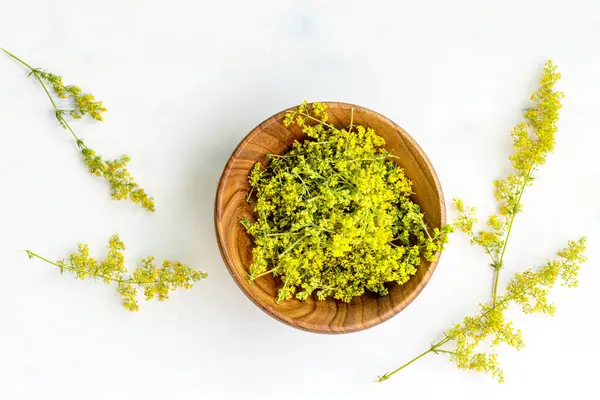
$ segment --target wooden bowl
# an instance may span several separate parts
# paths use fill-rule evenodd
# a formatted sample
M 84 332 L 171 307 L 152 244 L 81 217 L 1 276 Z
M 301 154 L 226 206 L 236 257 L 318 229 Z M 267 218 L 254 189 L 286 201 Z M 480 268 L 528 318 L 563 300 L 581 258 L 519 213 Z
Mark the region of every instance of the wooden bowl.
M 331 299 L 320 301 L 312 297 L 303 302 L 295 299 L 276 304 L 276 297 L 280 282 L 268 274 L 251 282 L 246 279 L 252 260 L 252 240 L 240 224 L 241 217 L 252 218 L 252 206 L 244 199 L 249 190 L 248 175 L 254 164 L 259 161 L 264 165 L 267 161 L 266 154 L 283 154 L 295 140 L 304 140 L 304 136 L 297 126 L 285 127 L 282 122 L 286 111 L 281 111 L 263 122 L 248 134 L 236 148 L 225 167 L 218 186 L 215 208 L 215 224 L 218 244 L 225 263 L 235 281 L 248 298 L 269 315 L 293 327 L 317 333 L 347 333 L 366 329 L 381 323 L 397 314 L 413 301 L 430 279 L 439 258 L 439 253 L 435 262 L 422 262 L 414 276 L 404 285 L 389 284 L 389 295 L 382 297 L 372 293 L 367 293 L 347 303 Z M 430 227 L 441 227 L 445 222 L 445 205 L 441 188 L 435 171 L 427 157 L 415 141 L 401 128 L 392 121 L 373 111 L 351 104 L 328 102 L 329 123 L 338 126 L 346 126 L 350 124 L 351 109 L 354 108 L 354 124 L 371 127 L 386 140 L 385 148 L 400 158 L 393 160 L 405 169 L 405 174 L 413 181 L 414 200 L 420 206 Z

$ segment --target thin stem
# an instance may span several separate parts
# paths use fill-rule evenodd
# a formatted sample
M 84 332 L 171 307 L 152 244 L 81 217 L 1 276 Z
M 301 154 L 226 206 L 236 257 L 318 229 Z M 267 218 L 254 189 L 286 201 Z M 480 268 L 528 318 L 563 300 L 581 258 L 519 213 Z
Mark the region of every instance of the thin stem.
M 61 266 L 58 264 L 33 252 L 29 250 L 25 250 L 31 260 L 34 256 L 35 257 L 60 268 Z
M 418 360 L 428 354 L 434 351 L 434 350 L 433 346 L 431 348 L 425 351 L 411 360 L 399 367 L 393 371 L 388 373 L 386 373 L 380 377 L 377 381 L 378 382 L 382 382 L 388 379 L 395 374 Z
M 310 191 L 307 186 L 303 179 L 301 178 L 299 174 L 295 173 L 294 175 L 300 180 L 304 188 L 306 193 L 309 195 L 311 195 Z
M 437 354 L 438 353 L 443 353 L 453 355 L 457 353 L 451 351 L 439 349 L 437 349 L 433 351 Z
M 286 158 L 286 156 L 279 155 L 268 153 L 267 152 L 266 157 L 270 158 L 274 157 L 279 158 Z
M 497 290 L 499 281 L 499 277 L 501 268 L 497 267 L 495 268 L 494 269 L 494 273 L 495 275 L 493 287 L 492 301 L 492 305 L 495 305 L 497 296 Z
M 57 119 L 62 122 L 63 126 L 65 126 L 75 139 L 77 142 L 78 146 L 82 146 L 86 148 L 88 147 L 84 144 L 84 143 L 74 132 L 71 127 L 61 114 L 60 115 L 59 117 L 57 114 Z M 47 89 L 45 93 L 48 93 Z
M 378 160 L 385 159 L 388 157 L 391 157 L 391 155 L 386 155 L 384 156 L 372 158 L 353 159 L 351 160 L 340 160 L 340 162 L 351 162 L 368 161 L 374 161 Z
M 266 234 L 263 236 L 268 237 L 280 236 L 291 235 L 297 235 L 303 233 L 301 232 L 281 232 L 283 233 L 278 233 Z
M 249 280 L 253 280 L 258 279 L 258 278 L 273 272 L 278 267 L 275 267 L 271 269 L 266 271 L 265 272 L 260 274 L 256 276 L 249 276 Z
M 315 121 L 319 123 L 332 129 L 336 129 L 335 127 L 320 120 L 308 114 L 300 112 L 297 113 Z
M 353 127 L 354 108 L 352 107 L 351 109 L 350 124 L 348 132 L 351 132 Z
M 285 294 L 285 290 L 288 284 L 289 280 L 286 276 L 286 280 L 283 287 L 280 291 L 278 297 L 276 301 L 277 304 L 280 304 L 283 300 L 281 296 Z
M 307 143 L 312 144 L 327 144 L 336 143 L 336 141 L 318 141 L 320 142 L 314 141 L 306 141 Z
M 429 232 L 428 231 L 427 227 L 422 218 L 421 217 L 420 221 L 423 229 L 430 240 L 432 239 L 432 238 Z
M 246 201 L 249 202 L 250 202 L 250 200 L 254 190 L 254 186 L 253 188 L 252 186 L 249 192 L 246 197 Z
M 496 304 L 497 293 L 497 289 L 499 281 L 499 275 L 503 265 L 503 261 L 507 246 L 510 236 L 514 221 L 516 216 L 516 212 L 513 212 L 510 216 L 507 231 L 500 256 L 495 263 L 495 276 L 493 288 L 492 301 L 492 307 Z M 520 205 L 522 196 L 533 171 L 535 169 L 535 165 L 532 165 L 530 169 L 524 179 L 522 187 L 520 188 L 516 203 L 516 206 Z
M 77 142 L 79 146 L 80 145 L 87 148 L 79 138 L 74 132 L 68 123 L 62 115 L 63 111 L 58 108 L 52 96 L 41 78 L 38 73 L 37 70 L 20 58 L 3 48 L 0 48 L 3 52 L 29 69 L 41 85 L 47 96 L 52 104 L 53 108 L 55 109 L 56 117 L 62 125 L 70 131 L 70 132 Z
M 3 48 L 0 48 L 0 50 L 1 50 L 8 55 L 25 66 L 32 71 L 35 71 L 35 68 L 34 68 L 30 65 L 18 57 L 7 50 Z
M 304 236 L 293 243 L 279 255 L 279 259 L 281 259 L 285 254 L 291 250 L 303 240 L 306 236 L 306 235 Z
M 356 188 L 354 184 L 351 182 L 345 177 L 340 173 L 338 171 L 335 175 L 337 176 L 349 185 L 350 185 L 352 189 L 354 189 Z

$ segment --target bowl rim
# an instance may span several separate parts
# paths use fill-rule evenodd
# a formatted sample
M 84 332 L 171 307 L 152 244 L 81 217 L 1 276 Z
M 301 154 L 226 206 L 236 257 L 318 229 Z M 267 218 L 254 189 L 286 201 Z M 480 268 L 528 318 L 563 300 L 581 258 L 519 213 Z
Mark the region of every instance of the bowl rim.
M 214 210 L 214 223 L 217 242 L 221 256 L 228 271 L 236 284 L 246 296 L 259 308 L 271 317 L 291 327 L 312 333 L 329 334 L 346 334 L 365 330 L 381 324 L 395 316 L 409 306 L 422 291 L 429 282 L 436 269 L 441 257 L 441 252 L 436 253 L 436 260 L 431 262 L 427 272 L 423 276 L 419 285 L 403 299 L 401 303 L 396 304 L 385 313 L 365 322 L 358 323 L 354 326 L 340 330 L 329 330 L 308 327 L 294 323 L 292 318 L 288 319 L 281 317 L 279 312 L 271 309 L 254 296 L 248 285 L 241 281 L 233 270 L 233 262 L 225 249 L 219 225 L 219 214 L 218 207 L 225 188 L 225 182 L 238 153 L 246 143 L 259 133 L 260 128 L 270 121 L 275 121 L 279 115 L 283 115 L 288 111 L 295 109 L 298 104 L 280 111 L 265 119 L 253 128 L 238 144 L 232 152 L 220 176 L 215 197 Z M 431 175 L 436 190 L 439 194 L 440 216 L 440 223 L 442 227 L 446 224 L 446 204 L 442 188 L 436 171 L 427 155 L 421 147 L 407 131 L 390 119 L 377 112 L 365 107 L 350 103 L 331 101 L 320 101 L 319 103 L 326 104 L 329 109 L 340 106 L 370 113 L 392 127 L 419 153 Z

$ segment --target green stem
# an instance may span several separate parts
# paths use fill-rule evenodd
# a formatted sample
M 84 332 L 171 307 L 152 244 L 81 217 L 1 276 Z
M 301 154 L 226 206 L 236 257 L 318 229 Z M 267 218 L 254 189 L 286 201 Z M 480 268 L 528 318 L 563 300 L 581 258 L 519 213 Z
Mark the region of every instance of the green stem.
M 282 297 L 285 293 L 285 290 L 288 284 L 289 280 L 286 276 L 286 280 L 282 289 L 280 289 L 278 297 L 276 301 L 277 304 L 279 304 L 283 301 Z
M 59 121 L 72 135 L 80 146 L 87 148 L 83 142 L 74 132 L 68 123 L 62 115 L 63 111 L 58 108 L 53 98 L 36 69 L 15 55 L 3 48 L 0 48 L 3 52 L 29 69 L 41 85 L 47 96 L 52 104 L 53 108 L 55 109 L 56 117 Z
M 277 267 L 270 269 L 256 276 L 249 276 L 249 280 L 252 281 L 258 278 L 271 273 L 275 270 L 276 270 Z
M 302 232 L 284 232 L 280 233 L 276 233 L 266 234 L 263 236 L 268 237 L 282 236 L 289 235 L 295 235 L 302 234 Z
M 433 351 L 436 353 L 437 355 L 437 353 L 441 353 L 453 355 L 457 353 L 451 351 L 439 349 L 437 349 Z
M 496 262 L 494 262 L 495 271 L 495 275 L 493 288 L 492 301 L 492 307 L 496 304 L 497 293 L 497 289 L 499 281 L 500 270 L 502 269 L 504 257 L 511 232 L 516 215 L 516 212 L 512 212 L 509 218 L 509 220 L 506 237 L 505 237 L 502 249 L 500 256 Z M 522 187 L 520 188 L 516 203 L 516 208 L 520 205 L 522 196 L 525 190 L 528 181 L 535 168 L 533 164 L 524 179 Z
M 327 144 L 336 143 L 336 141 L 324 141 L 316 142 L 318 141 L 307 140 L 306 142 L 310 144 Z
M 323 125 L 335 130 L 336 129 L 335 127 L 320 120 L 306 113 L 298 112 L 298 114 L 302 115 L 315 121 Z
M 421 358 L 430 353 L 453 353 L 445 350 L 438 350 L 438 348 L 442 346 L 452 339 L 451 337 L 447 337 L 434 344 L 432 344 L 430 348 L 412 359 L 406 363 L 396 369 L 392 372 L 386 373 L 379 378 L 376 382 L 382 382 L 388 379 L 395 374 L 403 369 L 407 367 Z
M 432 238 L 429 232 L 425 223 L 424 222 L 423 218 L 421 218 L 420 221 L 422 227 L 424 231 L 430 240 L 432 239 Z
M 386 155 L 384 156 L 372 158 L 353 159 L 351 160 L 340 160 L 340 162 L 351 162 L 370 161 L 375 161 L 385 159 L 389 157 L 391 157 L 391 155 Z
M 285 254 L 291 250 L 303 240 L 306 236 L 306 235 L 304 236 L 293 243 L 279 255 L 280 260 Z M 267 271 L 256 276 L 251 276 L 250 279 L 251 281 L 268 274 L 272 272 L 278 268 L 280 266 L 277 266 Z
M 378 382 L 382 382 L 392 377 L 393 375 L 402 370 L 431 352 L 434 352 L 435 348 L 433 345 L 431 348 L 427 350 L 415 357 L 411 360 L 399 367 L 393 371 L 388 373 L 386 373 L 380 377 L 377 381 Z
M 502 268 L 496 267 L 494 269 L 495 278 L 494 279 L 493 289 L 492 300 L 492 305 L 495 305 L 497 296 L 497 290 L 499 281 L 500 269 Z
M 60 123 L 61 121 L 64 127 L 65 126 L 75 139 L 77 142 L 78 146 L 86 148 L 88 148 L 84 143 L 74 132 L 71 127 L 59 111 L 59 115 L 57 115 L 57 120 L 58 118 Z
M 287 253 L 291 250 L 303 240 L 306 236 L 306 235 L 304 236 L 293 243 L 279 255 L 279 259 L 280 259 Z

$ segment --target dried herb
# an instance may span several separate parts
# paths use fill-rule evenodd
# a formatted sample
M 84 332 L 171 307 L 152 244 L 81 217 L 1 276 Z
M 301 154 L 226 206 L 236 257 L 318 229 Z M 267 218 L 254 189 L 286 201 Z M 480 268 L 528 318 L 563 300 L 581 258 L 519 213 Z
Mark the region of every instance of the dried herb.
M 516 274 L 508 286 L 504 295 L 499 296 L 497 291 L 499 274 L 503 266 L 505 252 L 516 215 L 522 211 L 522 197 L 526 187 L 532 184 L 535 172 L 545 161 L 554 148 L 558 117 L 563 93 L 555 90 L 555 84 L 560 77 L 555 65 L 549 61 L 544 70 L 538 91 L 531 96 L 531 100 L 537 103 L 524 114 L 525 121 L 515 126 L 511 132 L 515 151 L 509 158 L 515 170 L 507 178 L 494 182 L 496 199 L 499 203 L 499 213 L 488 217 L 487 224 L 489 229 L 474 233 L 474 227 L 477 221 L 475 208 L 466 206 L 461 199 L 453 200 L 458 213 L 454 226 L 468 235 L 472 244 L 477 244 L 489 255 L 494 273 L 491 302 L 482 304 L 480 314 L 475 317 L 466 317 L 463 322 L 446 331 L 443 339 L 432 344 L 430 348 L 395 370 L 380 377 L 377 381 L 383 381 L 428 354 L 447 354 L 459 369 L 489 373 L 500 382 L 504 381 L 503 372 L 499 365 L 495 348 L 502 343 L 519 350 L 525 345 L 520 330 L 514 328 L 512 322 L 507 320 L 504 314 L 511 304 L 519 306 L 524 313 L 539 313 L 553 315 L 556 306 L 548 301 L 549 290 L 559 281 L 566 286 L 575 288 L 580 264 L 586 261 L 584 254 L 586 246 L 586 238 L 568 242 L 568 247 L 558 252 L 560 259 L 549 261 L 540 268 Z M 489 352 L 480 351 L 481 347 L 488 346 Z
M 250 281 L 269 273 L 280 277 L 284 285 L 278 292 L 278 302 L 294 298 L 304 300 L 314 294 L 321 300 L 330 297 L 347 302 L 368 290 L 385 296 L 388 292 L 387 283 L 394 282 L 402 285 L 415 273 L 422 259 L 434 260 L 446 241 L 450 227 L 428 229 L 419 206 L 410 199 L 412 184 L 401 169 L 389 159 L 395 157 L 384 149 L 385 142 L 372 128 L 352 125 L 340 129 L 327 123 L 326 105 L 318 103 L 309 104 L 305 103 L 285 116 L 285 125 L 297 124 L 307 136 L 307 140 L 294 143 L 292 149 L 283 155 L 268 155 L 270 161 L 265 168 L 258 162 L 250 173 L 249 180 L 255 200 L 256 221 L 242 220 L 243 225 L 254 239 L 253 260 L 249 276 Z
M 131 311 L 138 311 L 137 288 L 143 289 L 145 299 L 150 300 L 156 297 L 159 301 L 163 301 L 169 298 L 169 292 L 180 288 L 189 289 L 193 287 L 195 283 L 207 277 L 206 273 L 191 268 L 177 261 L 164 260 L 161 267 L 156 267 L 154 263 L 154 257 L 150 256 L 142 260 L 142 266 L 137 268 L 131 276 L 124 265 L 124 244 L 116 234 L 109 240 L 109 251 L 104 261 L 99 262 L 89 256 L 89 250 L 87 244 L 79 244 L 77 253 L 71 254 L 67 261 L 61 260 L 54 262 L 37 254 L 30 250 L 26 250 L 30 259 L 37 258 L 58 267 L 61 273 L 68 271 L 72 273 L 76 279 L 84 280 L 87 276 L 96 280 L 100 280 L 107 284 L 116 283 L 118 293 L 122 296 L 124 307 Z
M 88 93 L 84 93 L 80 87 L 73 85 L 64 85 L 62 77 L 33 67 L 5 49 L 0 49 L 27 68 L 30 72 L 28 76 L 34 76 L 48 97 L 54 109 L 56 119 L 63 128 L 70 132 L 82 154 L 84 163 L 91 173 L 108 181 L 110 185 L 112 198 L 116 200 L 123 200 L 128 199 L 148 210 L 153 212 L 155 208 L 153 197 L 149 197 L 143 189 L 134 181 L 126 167 L 130 159 L 126 154 L 115 160 L 105 160 L 89 147 L 77 136 L 67 120 L 67 116 L 76 120 L 87 115 L 98 122 L 103 120 L 102 113 L 107 111 L 101 102 L 95 100 L 94 96 Z M 74 108 L 67 109 L 59 108 L 48 88 L 49 87 L 59 99 L 71 99 Z

